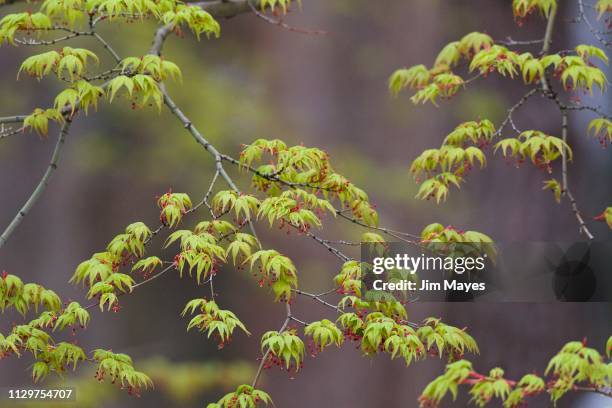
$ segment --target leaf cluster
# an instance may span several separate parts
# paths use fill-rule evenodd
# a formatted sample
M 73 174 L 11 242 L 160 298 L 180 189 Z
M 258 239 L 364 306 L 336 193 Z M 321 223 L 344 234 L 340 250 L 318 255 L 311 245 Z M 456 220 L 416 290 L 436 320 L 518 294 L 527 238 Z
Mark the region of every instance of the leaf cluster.
M 304 358 L 305 347 L 303 342 L 297 335 L 295 330 L 291 329 L 280 332 L 276 331 L 269 331 L 264 334 L 261 339 L 261 350 L 263 354 L 269 353 L 282 361 L 286 369 L 289 370 L 293 363 L 296 372 L 299 369 Z
M 353 294 L 358 297 L 362 297 L 362 263 L 355 260 L 350 260 L 343 264 L 339 273 L 333 279 L 335 284 L 339 289 L 341 293 L 348 294 Z
M 533 130 L 522 131 L 516 138 L 511 138 L 503 139 L 495 145 L 495 152 L 500 149 L 504 157 L 512 157 L 522 161 L 528 158 L 536 165 L 548 165 L 553 161 L 562 156 L 566 156 L 570 161 L 572 158 L 572 151 L 568 144 L 558 137 L 547 135 L 541 131 Z
M 273 404 L 271 397 L 265 392 L 257 389 L 247 384 L 238 386 L 236 390 L 227 394 L 216 403 L 211 403 L 207 405 L 207 408 L 254 408 L 262 403 L 265 405 Z
M 218 245 L 217 238 L 212 234 L 202 231 L 196 233 L 189 230 L 178 230 L 169 235 L 164 245 L 167 248 L 176 241 L 180 241 L 180 247 L 181 251 L 174 260 L 181 277 L 187 266 L 190 277 L 195 269 L 196 279 L 198 283 L 205 281 L 214 268 L 217 263 L 226 261 L 226 252 L 224 248 Z
M 168 192 L 160 197 L 157 202 L 158 205 L 161 209 L 160 220 L 164 225 L 171 227 L 175 227 L 181 220 L 184 214 L 191 209 L 193 205 L 189 196 L 184 193 L 174 193 Z
M 56 109 L 48 109 L 44 110 L 37 107 L 32 113 L 25 118 L 23 124 L 24 128 L 29 128 L 35 131 L 42 136 L 46 136 L 48 132 L 48 126 L 50 120 L 59 123 L 63 123 L 64 119 L 60 112 Z
M 209 339 L 214 333 L 219 339 L 221 345 L 229 341 L 234 331 L 237 327 L 244 331 L 247 335 L 251 335 L 242 322 L 237 317 L 234 313 L 228 310 L 221 310 L 213 300 L 208 300 L 200 298 L 189 301 L 180 316 L 184 316 L 188 313 L 193 314 L 197 309 L 201 313 L 192 318 L 187 327 L 188 331 L 195 327 L 201 332 L 206 332 Z
M 277 203 L 282 207 L 278 215 L 273 211 L 272 221 L 279 219 L 279 214 L 285 214 L 291 202 L 288 198 L 308 204 L 311 211 L 315 208 L 332 210 L 331 200 L 336 198 L 341 205 L 351 209 L 354 217 L 368 225 L 376 225 L 379 217 L 373 207 L 369 202 L 367 194 L 343 176 L 335 172 L 330 164 L 328 154 L 319 149 L 306 147 L 301 145 L 288 147 L 285 143 L 277 139 L 271 140 L 259 139 L 250 144 L 245 146 L 240 154 L 239 164 L 244 168 L 251 168 L 253 163 L 262 161 L 264 154 L 269 155 L 272 164 L 261 165 L 254 169 L 253 184 L 256 188 L 272 197 L 282 195 L 283 186 L 294 186 L 293 192 L 286 192 L 283 200 L 269 201 L 270 204 Z M 308 223 L 318 225 L 317 220 L 308 213 L 302 211 L 301 215 L 293 215 L 297 224 L 303 226 Z M 321 192 L 326 200 L 330 201 L 329 205 L 311 193 Z M 310 219 L 305 221 L 304 216 Z M 295 187 L 305 187 L 300 189 Z
M 39 306 L 44 306 L 46 310 L 52 312 L 61 310 L 62 304 L 60 297 L 53 291 L 35 283 L 24 283 L 18 276 L 5 273 L 0 278 L 0 312 L 4 313 L 7 308 L 13 308 L 23 316 L 33 307 L 37 313 Z
M 107 376 L 110 378 L 113 383 L 118 382 L 123 387 L 135 390 L 152 387 L 154 382 L 145 374 L 134 369 L 132 360 L 128 355 L 121 353 L 114 353 L 108 350 L 96 349 L 93 353 L 93 359 L 97 364 L 96 378 L 101 381 Z
M 312 337 L 315 344 L 320 350 L 333 344 L 340 348 L 344 340 L 344 337 L 342 333 L 338 328 L 335 323 L 327 319 L 322 319 L 322 320 L 313 322 L 306 326 L 304 330 L 305 334 Z
M 24 60 L 19 70 L 19 74 L 23 71 L 40 79 L 53 71 L 59 78 L 63 77 L 64 71 L 68 74 L 70 81 L 74 81 L 76 77 L 82 77 L 90 59 L 99 62 L 98 57 L 92 52 L 86 49 L 80 48 L 64 47 L 60 52 L 54 50 L 31 56 Z
M 288 302 L 291 298 L 291 290 L 298 287 L 298 280 L 296 268 L 291 260 L 287 257 L 282 255 L 274 250 L 259 250 L 247 258 L 245 262 L 249 262 L 252 271 L 257 266 L 259 271 L 263 276 L 263 279 L 270 284 L 275 295 L 275 301 L 283 300 Z

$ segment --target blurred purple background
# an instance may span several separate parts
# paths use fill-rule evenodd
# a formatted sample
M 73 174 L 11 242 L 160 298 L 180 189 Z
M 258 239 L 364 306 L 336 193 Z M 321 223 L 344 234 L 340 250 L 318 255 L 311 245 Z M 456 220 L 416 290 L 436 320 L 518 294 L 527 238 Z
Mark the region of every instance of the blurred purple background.
M 386 78 L 398 67 L 432 63 L 441 47 L 471 31 L 484 31 L 494 38 L 535 39 L 543 36 L 545 20 L 533 17 L 521 28 L 514 24 L 509 0 L 423 1 L 305 0 L 303 11 L 291 13 L 286 22 L 299 27 L 329 31 L 328 35 L 306 35 L 283 30 L 249 14 L 223 21 L 220 40 L 168 39 L 164 56 L 183 67 L 184 84 L 168 84 L 169 91 L 206 136 L 223 152 L 236 156 L 241 144 L 263 137 L 320 147 L 330 152 L 335 169 L 368 192 L 381 216 L 381 225 L 416 233 L 432 221 L 484 232 L 499 241 L 528 240 L 573 241 L 582 240 L 567 201 L 557 205 L 549 193 L 540 190 L 546 174 L 526 165 L 516 170 L 488 152 L 489 166 L 472 172 L 460 191 L 452 190 L 446 203 L 440 204 L 414 199 L 418 187 L 408 171 L 411 161 L 426 148 L 436 147 L 459 122 L 488 117 L 498 125 L 509 108 L 528 90 L 519 82 L 495 76 L 475 82 L 450 101 L 441 101 L 440 107 L 411 105 L 408 92 L 395 99 L 388 94 Z M 44 196 L 0 252 L 0 268 L 55 290 L 64 298 L 86 303 L 84 290 L 66 284 L 78 263 L 104 248 L 110 239 L 131 222 L 142 221 L 153 227 L 159 223 L 154 197 L 170 189 L 188 193 L 198 202 L 208 188 L 213 162 L 166 110 L 131 111 L 125 100 L 78 118 L 70 134 L 60 166 Z M 218 276 L 217 290 L 222 307 L 235 311 L 254 336 L 236 335 L 231 345 L 220 351 L 201 334 L 185 331 L 187 320 L 178 316 L 187 301 L 204 293 L 192 280 L 170 273 L 121 299 L 122 309 L 118 314 L 92 311 L 92 325 L 77 336 L 86 350 L 102 347 L 128 353 L 138 362 L 159 354 L 174 362 L 245 361 L 256 365 L 261 333 L 278 328 L 284 316 L 284 306 L 273 303 L 271 294 L 257 285 L 248 272 L 224 268 Z M 415 304 L 408 306 L 408 317 L 415 322 L 432 315 L 458 327 L 467 327 L 481 348 L 480 356 L 468 356 L 481 372 L 499 364 L 510 379 L 534 371 L 541 374 L 551 356 L 567 341 L 587 338 L 589 345 L 601 350 L 612 330 L 610 304 Z M 284 372 L 266 371 L 260 386 L 271 394 L 277 407 L 414 407 L 419 393 L 445 366 L 436 357 L 406 367 L 402 361 L 392 361 L 385 355 L 365 359 L 348 342 L 341 350 L 329 349 L 315 359 L 307 358 L 304 369 L 292 378 Z M 47 165 L 55 136 L 55 127 L 47 140 L 30 133 L 9 138 L 0 144 L 0 225 L 7 225 L 33 189 Z M 592 114 L 575 113 L 570 116 L 570 141 L 576 158 L 570 165 L 570 181 L 583 213 L 590 220 L 612 202 L 612 156 L 585 132 Z M 28 47 L 1 47 L 0 116 L 27 113 L 35 107 L 50 105 L 63 84 L 56 80 L 13 79 L 22 60 L 35 51 Z M 259 229 L 264 246 L 291 256 L 298 268 L 301 288 L 315 293 L 328 290 L 340 266 L 336 259 L 310 239 L 271 230 L 262 222 Z M 169 400 L 161 385 L 138 399 L 121 394 L 108 401 L 101 395 L 96 406 L 201 406 L 216 400 L 236 385 L 229 381 L 206 389 L 189 391 L 194 398 L 180 403 Z M 560 134 L 560 115 L 549 101 L 535 97 L 514 117 L 518 127 Z M 132 24 L 123 31 L 107 26 L 102 31 L 123 56 L 143 55 L 150 45 L 154 24 Z M 554 37 L 553 51 L 595 42 L 584 26 L 567 22 L 575 16 L 574 2 L 562 2 L 561 15 Z M 15 386 L 29 384 L 29 358 L 0 360 L 0 385 Z M 358 240 L 360 230 L 340 220 L 325 219 L 324 238 Z M 294 307 L 295 315 L 308 321 L 334 315 L 314 302 L 299 297 Z M 561 407 L 604 407 L 609 402 L 593 396 L 562 399 Z M 589 223 L 597 238 L 609 240 L 611 235 L 604 223 Z M 10 314 L 0 315 L 0 332 L 6 333 L 19 316 Z M 150 251 L 168 260 L 174 255 L 171 250 L 159 251 L 163 238 L 157 238 Z M 184 221 L 185 228 L 207 218 L 204 212 Z M 250 178 L 231 169 L 234 176 L 246 188 Z M 599 96 L 592 100 L 609 111 L 609 99 Z M 85 40 L 78 42 L 103 55 L 98 46 Z M 548 406 L 547 399 L 538 399 L 532 406 Z M 0 8 L 2 15 L 18 6 Z M 465 397 L 454 406 L 465 406 Z

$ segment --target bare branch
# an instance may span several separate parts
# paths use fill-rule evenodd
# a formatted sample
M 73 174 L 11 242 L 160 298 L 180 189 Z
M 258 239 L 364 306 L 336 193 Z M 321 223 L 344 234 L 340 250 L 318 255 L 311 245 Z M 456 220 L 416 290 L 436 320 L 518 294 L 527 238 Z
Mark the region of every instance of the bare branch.
M 542 48 L 540 53 L 540 57 L 548 55 L 552 42 L 552 38 L 556 17 L 557 9 L 557 5 L 553 5 L 549 15 L 545 32 L 545 35 L 543 39 L 543 43 Z M 542 90 L 546 93 L 550 92 L 550 89 L 546 75 L 542 75 L 541 82 Z
M 567 153 L 563 152 L 561 156 L 562 162 L 562 194 L 568 197 L 573 211 L 579 225 L 579 230 L 585 234 L 590 241 L 594 238 L 585 223 L 578 208 L 576 201 L 568 185 L 567 168 Z M 557 94 L 551 88 L 548 82 L 546 75 L 543 75 L 541 79 L 541 90 L 545 96 L 554 101 L 560 109 L 562 116 L 562 140 L 567 143 L 568 119 L 566 106 L 560 100 Z M 557 8 L 554 5 L 549 16 L 544 38 L 543 46 L 540 55 L 544 56 L 549 53 L 552 37 Z M 579 4 L 581 5 L 581 0 L 579 0 Z
M 58 43 L 72 39 L 82 35 L 81 33 L 73 33 L 68 35 L 51 40 L 37 40 L 30 38 L 15 39 L 16 44 L 31 46 L 45 46 L 54 45 Z
M 565 110 L 572 111 L 579 111 L 588 110 L 598 114 L 599 115 L 604 118 L 609 119 L 612 117 L 611 115 L 603 111 L 602 111 L 600 106 L 576 105 L 562 105 L 562 106 Z
M 45 190 L 53 174 L 57 168 L 60 157 L 63 149 L 64 143 L 72 122 L 72 118 L 67 118 L 61 129 L 49 164 L 39 183 L 29 198 L 11 222 L 6 228 L 0 237 L 0 248 L 4 245 L 14 231 L 26 216 Z
M 585 22 L 589 30 L 598 41 L 604 46 L 609 48 L 612 43 L 611 41 L 607 40 L 601 36 L 599 31 L 595 29 L 587 16 L 585 12 L 583 0 L 578 0 L 579 13 L 578 22 L 583 21 Z
M 568 198 L 573 212 L 579 224 L 579 231 L 584 233 L 590 241 L 595 238 L 586 225 L 584 220 L 578 208 L 577 203 L 568 185 L 567 164 L 567 153 L 565 152 L 561 155 L 562 163 L 562 194 Z M 567 112 L 564 108 L 560 108 L 562 116 L 562 138 L 565 143 L 567 143 L 568 124 L 568 116 Z
M 17 116 L 0 117 L 0 123 L 4 124 L 15 123 L 20 123 L 24 121 L 27 117 L 26 115 L 15 115 Z
M 517 131 L 516 127 L 513 122 L 512 116 L 516 110 L 520 108 L 529 98 L 535 94 L 538 90 L 534 88 L 529 91 L 520 98 L 513 106 L 508 109 L 506 118 L 502 122 L 497 130 L 493 136 L 495 137 L 500 135 L 506 126 L 510 123 L 514 130 Z
M 508 46 L 529 45 L 534 45 L 541 44 L 545 41 L 543 39 L 531 40 L 514 40 L 509 36 L 504 40 L 495 40 L 495 44 L 496 43 Z
M 310 237 L 317 242 L 323 246 L 331 253 L 338 258 L 343 262 L 351 261 L 352 259 L 336 248 L 329 244 L 329 242 L 323 239 L 308 231 L 307 230 L 304 234 L 309 237 Z M 292 224 L 288 224 L 293 227 L 299 230 L 299 227 Z
M 22 133 L 25 129 L 23 126 L 15 129 L 11 127 L 5 127 L 5 125 L 4 124 L 0 124 L 0 139 L 2 139 L 15 135 Z
M 131 291 L 135 290 L 134 289 L 150 282 L 166 273 L 168 271 L 176 267 L 175 263 L 171 263 L 171 264 L 156 274 L 142 281 L 131 286 Z
M 552 43 L 552 38 L 557 11 L 557 5 L 553 5 L 550 11 L 545 32 L 545 35 L 542 42 L 543 44 L 541 51 L 541 55 L 546 55 L 549 53 L 550 47 Z
M 93 31 L 92 30 L 92 34 L 95 39 L 102 44 L 102 45 L 111 55 L 115 61 L 115 62 L 120 63 L 122 59 L 121 58 L 115 50 L 110 46 L 108 42 L 101 37 L 97 32 Z
M 208 200 L 210 196 L 218 178 L 220 174 L 218 168 L 215 172 L 208 189 L 205 195 L 201 201 L 195 206 L 194 205 L 193 210 L 195 210 L 201 206 L 204 205 L 207 207 L 213 218 L 214 219 L 218 218 L 217 217 L 214 212 L 213 209 Z
M 588 387 L 574 386 L 574 390 L 578 391 L 587 392 L 591 392 L 596 393 L 612 398 L 612 387 L 610 386 L 598 387 Z
M 60 112 L 65 121 L 61 129 L 48 167 L 38 185 L 30 197 L 12 221 L 7 227 L 0 237 L 0 248 L 4 245 L 12 233 L 18 226 L 40 197 L 45 190 L 53 173 L 57 169 L 57 165 L 62 151 L 65 140 L 70 128 L 73 119 L 78 111 L 79 100 L 77 100 L 75 106 L 69 105 L 64 106 Z M 27 116 L 14 116 L 10 117 L 0 118 L 0 123 L 16 123 L 23 122 Z M 104 90 L 108 87 L 109 81 L 101 86 Z
M 248 2 L 251 9 L 256 16 L 268 23 L 279 27 L 288 31 L 304 34 L 315 35 L 327 35 L 329 32 L 322 30 L 313 30 L 300 28 L 291 26 L 287 24 L 281 19 L 275 19 L 268 16 L 261 12 L 249 1 Z
M 325 306 L 334 310 L 340 313 L 341 311 L 339 307 L 328 302 L 321 298 L 322 295 L 314 294 L 297 289 L 292 289 L 292 292 L 296 293 L 296 294 L 311 298 L 312 299 L 318 302 Z

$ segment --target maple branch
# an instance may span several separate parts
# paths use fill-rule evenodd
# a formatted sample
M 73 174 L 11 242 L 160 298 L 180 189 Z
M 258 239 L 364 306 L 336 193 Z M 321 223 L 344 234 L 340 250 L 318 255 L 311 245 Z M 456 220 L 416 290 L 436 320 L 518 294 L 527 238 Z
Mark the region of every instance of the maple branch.
M 214 174 L 208 189 L 205 195 L 201 201 L 195 206 L 194 205 L 194 210 L 198 208 L 203 205 L 207 207 L 210 212 L 213 219 L 219 218 L 214 214 L 213 207 L 209 204 L 208 200 L 210 196 L 218 178 L 221 172 L 217 169 Z
M 119 64 L 122 60 L 121 58 L 116 51 L 112 48 L 108 42 L 101 37 L 98 33 L 93 30 L 91 32 L 93 37 L 109 52 L 115 61 Z
M 151 276 L 148 278 L 131 286 L 131 291 L 132 291 L 136 288 L 148 283 L 164 274 L 168 271 L 176 267 L 177 266 L 173 263 L 169 263 L 171 264 L 156 274 Z
M 602 111 L 600 106 L 578 105 L 563 105 L 564 109 L 568 111 L 581 111 L 588 110 L 598 114 L 599 115 L 609 120 L 611 117 L 611 115 L 603 111 Z
M 72 122 L 72 118 L 66 118 L 64 123 L 59 133 L 57 141 L 48 166 L 39 183 L 26 202 L 4 231 L 0 237 L 0 248 L 4 245 L 14 231 L 26 216 L 45 190 L 48 185 L 51 178 L 58 166 L 58 163 L 63 149 L 64 143 Z
M 27 115 L 14 115 L 16 116 L 0 117 L 0 123 L 5 124 L 20 123 L 24 121 L 26 119 Z
M 544 36 L 542 48 L 540 52 L 540 58 L 549 54 L 550 47 L 552 43 L 552 38 L 556 17 L 557 9 L 557 5 L 553 5 L 550 11 Z M 541 82 L 540 80 L 542 89 L 545 93 L 549 93 L 550 89 L 546 75 L 542 75 Z
M 529 45 L 534 45 L 541 44 L 545 41 L 543 39 L 531 40 L 514 40 L 509 36 L 504 40 L 495 40 L 495 43 L 497 43 L 508 46 Z
M 282 21 L 282 19 L 274 19 L 259 11 L 251 2 L 247 0 L 248 4 L 255 15 L 259 18 L 272 25 L 279 27 L 288 31 L 304 34 L 315 35 L 327 35 L 329 32 L 322 30 L 312 30 L 295 27 L 289 25 Z
M 0 248 L 4 245 L 13 232 L 29 212 L 44 192 L 53 174 L 57 168 L 66 138 L 74 117 L 78 109 L 79 100 L 73 105 L 68 105 L 63 107 L 60 112 L 65 120 L 63 125 L 60 130 L 56 144 L 49 164 L 39 183 L 29 198 L 11 222 L 6 228 L 0 237 Z M 63 39 L 67 39 L 83 35 L 90 35 L 97 39 L 109 52 L 118 63 L 121 59 L 105 40 L 94 31 L 88 32 L 78 32 L 73 30 L 61 28 L 57 28 L 73 33 Z M 27 116 L 18 115 L 9 117 L 0 118 L 0 123 L 19 123 L 24 121 Z M 1 134 L 0 139 L 17 133 L 16 130 L 6 134 Z M 48 44 L 53 44 L 60 40 L 53 40 Z M 108 82 L 101 87 L 104 89 L 108 86 Z M 41 45 L 49 45 L 45 43 Z M 23 128 L 17 130 L 22 130 Z
M 593 240 L 595 238 L 588 228 L 580 212 L 576 201 L 568 185 L 567 166 L 567 152 L 563 152 L 561 156 L 562 162 L 562 195 L 567 196 L 574 214 L 579 224 L 579 230 L 585 234 L 589 240 Z M 566 109 L 559 107 L 562 115 L 562 139 L 567 145 L 568 121 L 568 115 Z
M 30 38 L 26 38 L 20 39 L 16 38 L 15 41 L 17 44 L 29 46 L 45 46 L 54 45 L 60 42 L 66 41 L 81 35 L 80 33 L 73 33 L 68 35 L 50 40 L 35 40 Z
M 323 246 L 331 253 L 342 261 L 345 262 L 352 260 L 352 259 L 336 248 L 330 245 L 329 242 L 315 235 L 310 232 L 306 232 L 306 235 L 310 237 Z
M 197 143 L 201 144 L 214 158 L 217 172 L 235 192 L 240 193 L 240 191 L 223 166 L 222 160 L 227 156 L 221 154 L 198 130 L 172 99 L 161 82 L 159 88 L 163 96 L 163 102 L 169 109 L 174 116 L 176 116 L 193 137 Z M 237 1 L 231 0 L 221 0 L 219 1 L 207 1 L 195 3 L 216 18 L 223 17 L 228 18 L 250 10 L 250 3 L 246 0 Z M 171 25 L 159 26 L 155 33 L 149 53 L 155 55 L 161 55 L 165 41 L 173 29 Z M 249 219 L 248 223 L 252 233 L 257 239 L 257 235 L 253 223 Z M 207 204 L 207 195 L 202 202 Z M 259 0 L 254 3 L 259 4 Z
M 542 43 L 541 55 L 544 56 L 548 54 L 552 43 L 552 38 L 557 12 L 557 5 L 552 5 L 548 18 L 544 37 Z
M 578 22 L 584 21 L 586 24 L 589 30 L 598 41 L 604 46 L 609 48 L 612 43 L 611 41 L 604 39 L 594 27 L 586 15 L 585 11 L 584 6 L 583 0 L 578 0 L 579 13 Z
M 23 132 L 26 129 L 23 126 L 16 129 L 14 129 L 11 127 L 5 127 L 3 123 L 0 126 L 0 139 L 3 139 Z
M 380 227 L 366 224 L 357 219 L 348 216 L 342 211 L 336 209 L 336 214 L 342 218 L 355 224 L 366 228 L 382 232 L 388 235 L 407 243 L 414 245 L 418 245 L 418 242 L 405 238 L 408 237 L 414 238 L 416 239 L 420 239 L 420 236 L 404 232 L 394 230 L 384 227 Z
M 314 294 L 297 289 L 292 289 L 292 293 L 293 292 L 299 295 L 311 298 L 311 299 L 320 303 L 325 306 L 330 308 L 340 313 L 341 311 L 339 307 L 328 302 L 321 298 L 322 294 Z
M 612 387 L 608 386 L 609 387 L 590 387 L 576 386 L 575 385 L 574 390 L 579 391 L 596 393 L 612 398 Z
M 561 158 L 562 160 L 562 194 L 568 198 L 573 212 L 578 222 L 580 231 L 585 233 L 589 240 L 593 240 L 594 237 L 586 225 L 582 216 L 578 208 L 577 203 L 568 185 L 567 168 L 567 152 L 562 152 Z M 543 75 L 541 79 L 541 89 L 544 95 L 555 102 L 559 108 L 562 116 L 562 140 L 567 143 L 568 119 L 566 106 L 560 100 L 557 94 L 551 88 L 548 82 L 546 75 Z M 542 48 L 540 55 L 544 56 L 549 53 L 557 9 L 557 7 L 553 6 L 550 13 L 547 25 Z M 581 0 L 578 1 L 581 5 Z
M 515 127 L 513 123 L 512 116 L 516 110 L 526 103 L 526 101 L 538 91 L 535 87 L 525 94 L 512 106 L 507 110 L 507 116 L 502 122 L 497 130 L 492 137 L 500 136 L 502 132 L 509 122 L 514 129 Z

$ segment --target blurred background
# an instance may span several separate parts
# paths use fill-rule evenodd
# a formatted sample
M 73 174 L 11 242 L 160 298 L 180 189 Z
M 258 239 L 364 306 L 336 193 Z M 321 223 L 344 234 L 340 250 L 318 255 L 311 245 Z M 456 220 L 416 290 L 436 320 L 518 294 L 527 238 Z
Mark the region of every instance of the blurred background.
M 236 157 L 241 145 L 263 137 L 323 148 L 330 153 L 335 169 L 367 192 L 380 213 L 382 225 L 417 234 L 431 221 L 484 232 L 499 241 L 581 241 L 569 203 L 556 204 L 550 193 L 541 191 L 546 174 L 527 165 L 516 169 L 490 154 L 488 167 L 471 173 L 460 191 L 452 190 L 447 201 L 440 205 L 414 199 L 418 186 L 409 173 L 410 162 L 426 148 L 436 147 L 459 122 L 488 117 L 498 125 L 507 111 L 528 89 L 518 82 L 492 77 L 474 82 L 450 101 L 441 101 L 440 107 L 411 105 L 409 92 L 392 99 L 387 89 L 387 77 L 397 68 L 423 63 L 430 66 L 442 46 L 472 31 L 484 31 L 496 39 L 542 39 L 545 21 L 534 16 L 520 28 L 514 23 L 509 0 L 422 1 L 304 0 L 303 10 L 292 12 L 285 21 L 295 27 L 327 31 L 328 35 L 309 35 L 284 30 L 250 14 L 220 21 L 223 35 L 217 40 L 169 37 L 163 55 L 183 68 L 184 84 L 168 84 L 169 92 L 202 132 L 220 150 Z M 158 226 L 157 196 L 169 190 L 187 193 L 197 202 L 205 194 L 212 172 L 211 158 L 164 108 L 132 111 L 127 100 L 109 105 L 103 102 L 97 112 L 79 116 L 69 136 L 60 166 L 45 194 L 0 252 L 0 269 L 53 289 L 64 298 L 86 303 L 84 290 L 66 284 L 78 263 L 104 248 L 110 239 L 135 220 Z M 84 349 L 107 348 L 132 355 L 136 367 L 151 375 L 157 387 L 136 399 L 108 384 L 99 385 L 85 366 L 59 383 L 77 385 L 78 407 L 200 407 L 216 400 L 242 382 L 250 383 L 256 368 L 261 333 L 279 328 L 285 309 L 246 272 L 224 268 L 217 277 L 220 307 L 233 310 L 254 334 L 249 338 L 239 333 L 223 351 L 198 332 L 186 332 L 187 321 L 178 315 L 188 300 L 209 293 L 192 280 L 170 272 L 122 299 L 120 313 L 102 313 L 93 308 L 91 326 L 76 336 Z M 531 371 L 541 374 L 551 356 L 567 341 L 586 338 L 589 345 L 602 351 L 612 328 L 610 303 L 554 304 L 414 304 L 407 308 L 412 322 L 434 315 L 457 327 L 467 327 L 481 348 L 480 356 L 468 356 L 481 372 L 500 364 L 510 379 Z M 307 358 L 304 369 L 294 376 L 275 370 L 265 371 L 259 387 L 270 393 L 278 407 L 415 407 L 422 388 L 443 370 L 444 362 L 434 358 L 405 367 L 403 361 L 392 361 L 385 355 L 365 359 L 349 342 L 340 351 L 331 348 L 316 358 Z M 585 132 L 591 113 L 571 113 L 569 140 L 576 156 L 569 169 L 571 187 L 594 235 L 608 241 L 612 235 L 605 224 L 589 221 L 612 203 L 612 155 Z M 47 139 L 29 133 L 2 140 L 0 147 L 0 225 L 7 225 L 38 182 L 47 165 L 58 129 L 52 128 Z M 49 106 L 64 84 L 57 80 L 14 79 L 20 64 L 35 48 L 3 46 L 0 52 L 0 116 L 29 113 L 33 108 Z M 340 265 L 337 259 L 306 237 L 270 230 L 262 223 L 258 231 L 265 247 L 274 248 L 291 257 L 298 267 L 301 288 L 315 293 L 329 290 Z M 102 35 L 124 56 L 142 56 L 149 48 L 155 24 L 100 25 Z M 536 128 L 557 136 L 560 132 L 560 118 L 556 107 L 536 96 L 513 118 L 520 129 Z M 567 49 L 581 43 L 595 43 L 585 26 L 569 22 L 577 15 L 573 1 L 562 1 L 552 50 Z M 0 386 L 30 385 L 29 358 L 0 360 Z M 341 220 L 325 219 L 324 238 L 358 240 L 361 230 Z M 294 306 L 295 315 L 307 321 L 335 315 L 313 302 L 299 297 Z M 563 398 L 560 407 L 609 407 L 610 402 L 595 395 Z M 21 317 L 9 313 L 0 316 L 0 332 L 6 333 Z M 150 254 L 170 260 L 173 250 L 160 251 L 161 237 L 150 246 Z M 202 211 L 183 221 L 187 228 L 208 217 Z M 249 177 L 230 169 L 242 188 L 248 188 Z M 2 15 L 16 9 L 37 9 L 34 4 L 0 8 Z M 609 99 L 597 95 L 591 101 L 609 111 Z M 105 55 L 94 41 L 74 42 Z M 545 397 L 534 401 L 532 406 L 549 406 Z M 454 406 L 466 406 L 465 393 Z M 536 53 L 539 48 L 521 47 Z

